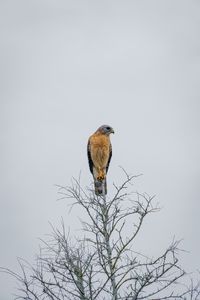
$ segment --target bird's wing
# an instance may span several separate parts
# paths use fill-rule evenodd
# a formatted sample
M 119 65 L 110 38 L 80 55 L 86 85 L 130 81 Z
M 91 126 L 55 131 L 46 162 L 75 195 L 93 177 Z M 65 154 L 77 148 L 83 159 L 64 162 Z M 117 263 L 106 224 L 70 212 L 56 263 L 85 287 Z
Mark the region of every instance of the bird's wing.
M 91 156 L 90 141 L 90 139 L 88 140 L 87 149 L 88 160 L 90 172 L 93 174 L 93 166 L 94 166 Z
M 108 171 L 109 165 L 111 160 L 112 154 L 112 145 L 110 144 L 109 152 L 109 156 L 108 161 L 106 168 L 106 174 Z

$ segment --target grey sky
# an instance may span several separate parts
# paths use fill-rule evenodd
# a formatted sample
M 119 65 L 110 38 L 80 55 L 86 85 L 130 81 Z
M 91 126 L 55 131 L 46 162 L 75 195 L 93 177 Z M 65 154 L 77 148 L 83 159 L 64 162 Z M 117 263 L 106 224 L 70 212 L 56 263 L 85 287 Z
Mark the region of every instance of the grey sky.
M 199 183 L 200 167 L 199 163 L 200 143 L 199 135 L 200 121 L 199 114 L 200 104 L 199 100 L 200 92 L 200 2 L 191 0 L 135 1 L 52 1 L 0 0 L 0 32 L 0 75 L 1 79 L 0 100 L 0 149 L 1 153 L 0 184 L 0 233 L 1 239 L 0 264 L 19 271 L 16 258 L 23 257 L 32 262 L 39 245 L 38 237 L 44 238 L 45 234 L 50 232 L 49 221 L 58 226 L 62 215 L 73 231 L 80 227 L 76 215 L 81 213 L 76 210 L 69 215 L 66 201 L 55 202 L 58 197 L 54 184 L 69 184 L 72 176 L 78 177 L 80 170 L 83 184 L 88 186 L 91 180 L 86 155 L 87 137 L 101 125 L 108 122 L 115 130 L 116 134 L 112 136 L 113 154 L 108 180 L 109 186 L 122 180 L 120 165 L 133 174 L 144 173 L 142 177 L 137 180 L 135 189 L 157 195 L 157 199 L 163 208 L 161 212 L 151 217 L 138 240 L 138 249 L 148 254 L 156 254 L 163 250 L 171 241 L 174 235 L 179 239 L 183 238 L 182 247 L 191 252 L 182 256 L 183 264 L 189 271 L 200 269 L 200 243 L 199 236 L 200 220 Z M 0 294 L 2 300 L 11 300 L 15 284 L 14 280 L 0 274 L 1 287 Z

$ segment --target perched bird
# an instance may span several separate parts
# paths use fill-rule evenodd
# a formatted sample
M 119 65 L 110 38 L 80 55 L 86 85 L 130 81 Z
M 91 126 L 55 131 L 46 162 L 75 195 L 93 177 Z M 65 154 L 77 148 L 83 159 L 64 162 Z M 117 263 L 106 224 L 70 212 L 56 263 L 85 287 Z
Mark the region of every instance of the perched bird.
M 112 148 L 110 140 L 110 134 L 114 132 L 113 128 L 107 125 L 102 125 L 102 126 L 98 128 L 96 132 L 89 137 L 87 149 L 88 157 L 89 167 L 94 179 L 95 194 L 98 195 L 102 195 L 107 194 L 107 191 L 106 176 L 111 158 L 112 154 Z

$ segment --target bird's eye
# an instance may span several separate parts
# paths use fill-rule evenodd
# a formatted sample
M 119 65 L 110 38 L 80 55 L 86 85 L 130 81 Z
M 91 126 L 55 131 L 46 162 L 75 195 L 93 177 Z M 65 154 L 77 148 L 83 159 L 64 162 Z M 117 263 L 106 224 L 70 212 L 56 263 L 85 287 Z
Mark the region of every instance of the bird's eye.
M 110 130 L 110 127 L 106 127 L 106 130 Z

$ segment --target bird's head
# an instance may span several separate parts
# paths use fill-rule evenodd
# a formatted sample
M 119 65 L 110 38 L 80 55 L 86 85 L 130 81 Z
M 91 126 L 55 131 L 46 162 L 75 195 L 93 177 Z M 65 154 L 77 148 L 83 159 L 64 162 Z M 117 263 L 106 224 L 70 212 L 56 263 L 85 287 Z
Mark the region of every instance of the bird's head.
M 112 132 L 114 135 L 114 131 L 112 127 L 108 125 L 103 125 L 99 127 L 97 131 L 103 134 L 110 135 Z

